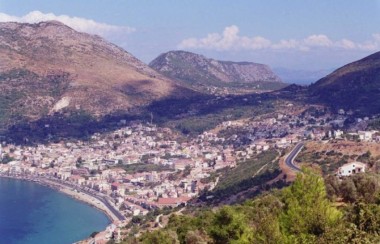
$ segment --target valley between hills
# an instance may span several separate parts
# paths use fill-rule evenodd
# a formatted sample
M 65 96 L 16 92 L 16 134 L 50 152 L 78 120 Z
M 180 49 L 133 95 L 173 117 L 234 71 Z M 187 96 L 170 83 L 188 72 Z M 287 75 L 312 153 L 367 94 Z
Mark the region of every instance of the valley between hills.
M 380 242 L 380 186 L 379 182 L 380 158 L 380 106 L 380 54 L 376 53 L 342 67 L 309 86 L 286 84 L 267 65 L 248 62 L 221 61 L 185 51 L 170 51 L 159 56 L 147 65 L 119 47 L 99 37 L 76 31 L 59 22 L 51 21 L 36 24 L 0 23 L 0 176 L 29 180 L 45 184 L 82 198 L 105 211 L 114 221 L 107 230 L 93 233 L 83 244 L 96 240 L 111 243 L 373 243 Z M 298 142 L 304 146 L 295 156 L 293 168 L 286 164 L 289 154 Z

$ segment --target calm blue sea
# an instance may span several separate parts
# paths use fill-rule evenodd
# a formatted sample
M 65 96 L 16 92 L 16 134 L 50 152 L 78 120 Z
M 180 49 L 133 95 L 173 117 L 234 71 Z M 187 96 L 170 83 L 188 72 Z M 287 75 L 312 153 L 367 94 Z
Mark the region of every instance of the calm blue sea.
M 88 237 L 92 232 L 104 230 L 110 222 L 106 215 L 98 210 L 90 206 L 75 200 L 61 193 L 55 191 L 47 187 L 42 186 L 35 183 L 17 180 L 0 178 L 0 243 L 13 244 L 13 243 L 20 244 L 68 244 Z

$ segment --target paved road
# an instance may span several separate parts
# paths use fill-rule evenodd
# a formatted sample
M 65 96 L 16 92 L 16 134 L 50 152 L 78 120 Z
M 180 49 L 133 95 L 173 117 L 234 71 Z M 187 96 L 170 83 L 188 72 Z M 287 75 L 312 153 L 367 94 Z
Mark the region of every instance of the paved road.
M 304 143 L 302 142 L 301 142 L 297 144 L 293 149 L 287 156 L 285 160 L 286 165 L 292 169 L 292 170 L 297 171 L 301 171 L 301 169 L 295 165 L 294 164 L 294 160 L 295 158 L 302 149 L 304 147 Z
M 161 214 L 157 216 L 155 220 L 155 221 L 160 228 L 163 228 L 162 224 L 160 222 L 160 217 L 164 216 L 162 215 L 164 214 Z
M 50 177 L 48 179 L 64 185 L 72 189 L 74 189 L 83 193 L 91 196 L 97 199 L 103 203 L 117 218 L 121 221 L 125 220 L 125 218 L 115 207 L 111 205 L 109 201 L 105 196 L 101 196 L 92 192 L 86 191 L 76 185 L 72 184 L 56 179 Z
M 91 195 L 94 197 L 103 202 L 116 217 L 121 221 L 125 220 L 125 217 L 117 210 L 112 206 L 106 198 L 107 197 L 100 197 L 95 195 Z

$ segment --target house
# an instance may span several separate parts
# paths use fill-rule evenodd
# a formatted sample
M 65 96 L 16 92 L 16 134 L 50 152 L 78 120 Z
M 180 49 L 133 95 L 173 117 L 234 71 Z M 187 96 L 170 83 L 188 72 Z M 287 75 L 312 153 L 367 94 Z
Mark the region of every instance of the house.
M 168 207 L 176 207 L 180 205 L 181 204 L 185 204 L 191 199 L 188 197 L 183 197 L 185 196 L 177 198 L 176 197 L 168 198 L 159 198 L 157 204 L 157 205 L 159 208 Z
M 372 141 L 372 138 L 375 133 L 376 133 L 378 132 L 374 130 L 372 131 L 358 131 L 358 135 L 360 140 L 365 141 Z
M 342 176 L 351 176 L 349 175 L 365 172 L 366 165 L 364 163 L 358 162 L 352 162 L 350 163 L 345 164 L 338 168 L 337 175 L 337 176 L 341 177 Z
M 79 185 L 83 185 L 85 182 L 85 178 L 81 177 L 83 176 L 75 175 L 71 175 L 69 178 L 70 181 L 75 183 Z
M 175 170 L 183 170 L 187 167 L 185 166 L 193 166 L 195 162 L 191 159 L 178 159 L 173 161 Z
M 343 131 L 342 131 L 338 129 L 339 130 L 334 130 L 334 132 L 333 133 L 335 138 L 337 139 L 341 139 L 343 135 Z

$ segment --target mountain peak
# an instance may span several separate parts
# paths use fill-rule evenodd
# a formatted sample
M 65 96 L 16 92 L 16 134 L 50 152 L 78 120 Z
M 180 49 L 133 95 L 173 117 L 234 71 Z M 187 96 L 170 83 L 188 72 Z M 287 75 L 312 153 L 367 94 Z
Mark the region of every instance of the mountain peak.
M 1 96 L 6 96 L 17 92 L 19 98 L 8 105 L 17 113 L 24 114 L 28 117 L 38 118 L 44 114 L 59 111 L 63 109 L 83 110 L 93 115 L 100 116 L 120 111 L 127 111 L 133 108 L 146 105 L 155 100 L 171 95 L 174 89 L 179 88 L 173 81 L 161 75 L 123 49 L 97 36 L 79 32 L 57 21 L 48 21 L 35 24 L 18 23 L 14 22 L 0 23 L 0 80 Z M 17 110 L 18 106 L 23 109 L 22 113 Z M 33 110 L 33 115 L 28 113 Z
M 47 20 L 49 21 L 44 21 L 36 23 L 32 23 L 12 22 L 0 22 L 0 28 L 5 29 L 14 29 L 19 28 L 23 29 L 27 28 L 34 31 L 40 31 L 45 28 L 50 26 L 63 28 L 70 29 L 74 31 L 72 28 L 66 25 L 59 21 L 55 20 Z
M 66 26 L 66 25 L 59 21 L 55 20 L 50 20 L 46 21 L 40 22 L 38 23 L 39 25 L 48 24 L 62 26 Z
M 167 76 L 187 82 L 192 84 L 197 83 L 220 86 L 221 85 L 241 83 L 268 82 L 281 82 L 281 79 L 275 74 L 271 70 L 267 65 L 248 62 L 243 62 L 221 61 L 208 58 L 202 55 L 180 50 L 176 51 L 171 51 L 160 55 L 149 64 L 150 67 Z

